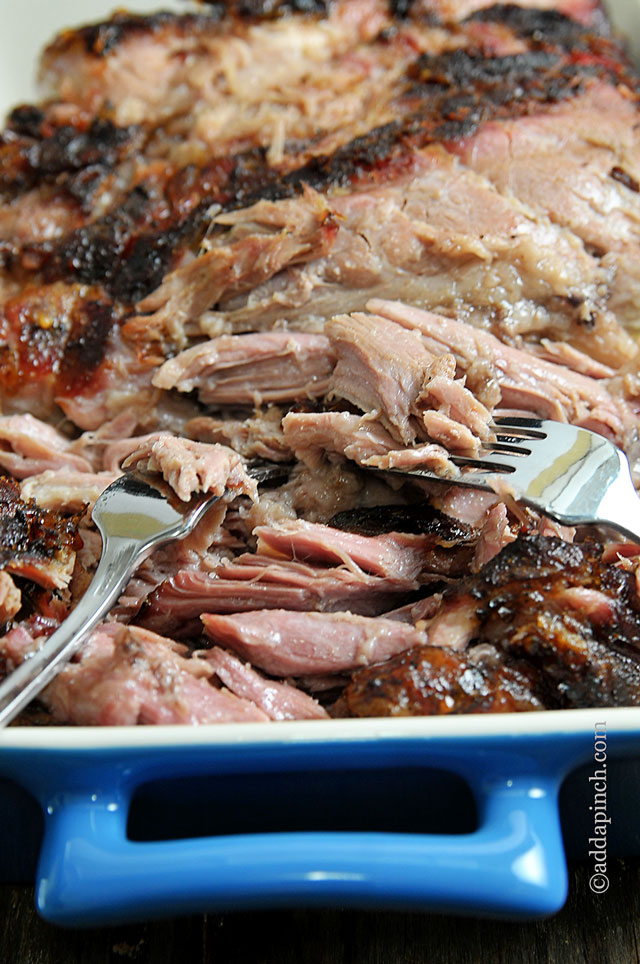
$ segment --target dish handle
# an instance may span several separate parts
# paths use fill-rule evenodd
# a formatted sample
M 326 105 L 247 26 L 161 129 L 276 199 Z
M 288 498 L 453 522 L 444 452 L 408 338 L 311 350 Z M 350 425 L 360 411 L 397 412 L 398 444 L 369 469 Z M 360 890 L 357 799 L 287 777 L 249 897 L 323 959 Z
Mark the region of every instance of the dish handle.
M 333 906 L 424 910 L 517 918 L 542 916 L 559 911 L 567 896 L 567 874 L 557 801 L 560 776 L 539 772 L 506 777 L 486 771 L 479 775 L 465 774 L 475 795 L 478 812 L 478 829 L 462 834 L 343 832 L 258 833 L 144 842 L 128 839 L 126 826 L 131 791 L 92 793 L 78 789 L 49 803 L 35 895 L 40 914 L 51 922 L 71 926 L 91 926 L 133 920 L 256 907 Z

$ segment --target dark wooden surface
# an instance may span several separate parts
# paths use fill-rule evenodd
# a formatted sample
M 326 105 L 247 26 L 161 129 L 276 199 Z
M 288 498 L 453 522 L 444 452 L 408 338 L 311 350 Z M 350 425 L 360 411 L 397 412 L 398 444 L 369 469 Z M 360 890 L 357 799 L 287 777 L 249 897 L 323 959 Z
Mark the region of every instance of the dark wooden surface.
M 33 906 L 33 888 L 26 886 L 0 886 L 0 917 L 3 933 L 0 943 L 1 964 L 224 964 L 446 964 L 625 964 L 640 964 L 638 939 L 640 927 L 640 858 L 610 861 L 610 887 L 607 893 L 596 897 L 588 888 L 589 866 L 576 864 L 570 867 L 570 894 L 566 907 L 552 919 L 523 923 L 496 922 L 431 915 L 334 910 L 217 914 L 93 930 L 60 930 L 38 919 Z

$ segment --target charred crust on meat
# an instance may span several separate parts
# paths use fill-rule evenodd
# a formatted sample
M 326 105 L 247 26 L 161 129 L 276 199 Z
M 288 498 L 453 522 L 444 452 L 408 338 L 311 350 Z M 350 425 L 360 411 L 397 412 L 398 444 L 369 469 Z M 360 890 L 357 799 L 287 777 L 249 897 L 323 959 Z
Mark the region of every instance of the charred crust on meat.
M 294 14 L 324 16 L 328 14 L 329 0 L 210 0 L 206 12 L 181 14 L 164 11 L 149 15 L 138 15 L 124 11 L 116 12 L 110 20 L 75 30 L 62 33 L 48 49 L 57 53 L 74 46 L 79 42 L 88 55 L 100 58 L 110 56 L 122 44 L 134 37 L 147 34 L 158 35 L 167 30 L 191 36 L 210 31 L 217 24 L 229 18 L 251 21 L 268 20 Z
M 475 108 L 478 122 L 501 117 L 514 117 L 530 112 L 538 104 L 561 101 L 576 95 L 590 79 L 599 79 L 615 84 L 622 83 L 632 91 L 637 91 L 637 79 L 612 42 L 585 30 L 561 15 L 541 16 L 542 12 L 508 8 L 492 8 L 478 12 L 477 19 L 502 19 L 494 14 L 504 9 L 510 12 L 523 35 L 538 38 L 527 52 L 500 56 L 486 56 L 486 51 L 471 48 L 451 50 L 438 55 L 423 54 L 409 67 L 408 76 L 414 85 L 406 93 L 425 98 L 433 117 L 437 110 L 446 118 L 447 100 L 453 97 L 452 105 L 455 113 L 463 106 L 472 114 Z
M 528 78 L 534 79 L 537 72 L 549 71 L 560 63 L 560 57 L 556 54 L 544 51 L 536 51 L 491 58 L 485 57 L 481 52 L 458 49 L 438 55 L 422 54 L 410 69 L 410 75 L 418 84 L 433 85 L 447 89 L 453 88 L 469 95 L 480 86 L 489 92 L 506 82 L 510 83 Z
M 391 14 L 394 18 L 405 19 L 409 17 L 412 8 L 414 4 L 415 0 L 389 0 L 389 5 Z
M 585 562 L 586 549 L 579 545 L 548 537 L 527 535 L 504 547 L 502 551 L 481 570 L 482 582 L 488 586 L 497 587 L 519 579 L 538 577 L 545 577 L 562 572 L 568 573 L 581 572 Z M 595 553 L 589 552 L 589 557 L 595 557 Z
M 510 545 L 480 572 L 475 586 L 482 641 L 494 642 L 515 657 L 524 659 L 540 669 L 546 678 L 548 704 L 557 706 L 608 705 L 640 701 L 640 603 L 633 573 L 602 562 L 600 546 L 596 543 L 569 544 L 556 539 L 539 536 L 525 536 Z M 599 610 L 590 610 L 580 596 L 570 601 L 567 594 L 586 591 L 597 593 Z
M 30 104 L 21 104 L 14 108 L 9 114 L 7 118 L 7 128 L 17 134 L 22 136 L 36 139 L 42 137 L 42 126 L 45 119 L 45 111 L 36 105 Z
M 316 156 L 301 167 L 267 186 L 268 197 L 284 197 L 304 183 L 320 190 L 333 186 L 345 186 L 357 178 L 382 169 L 408 147 L 422 148 L 431 143 L 459 140 L 475 133 L 480 125 L 494 119 L 518 117 L 531 113 L 542 105 L 559 102 L 576 96 L 593 77 L 616 83 L 628 79 L 631 86 L 635 84 L 619 65 L 604 56 L 583 57 L 577 60 L 559 48 L 491 58 L 476 50 L 453 50 L 437 56 L 422 54 L 408 69 L 404 100 L 416 107 L 406 118 L 379 126 L 338 148 L 331 156 Z
M 180 244 L 196 235 L 204 218 L 204 210 L 173 220 L 164 212 L 169 224 L 160 223 L 155 230 L 147 230 L 154 222 L 154 213 L 165 209 L 163 201 L 151 197 L 143 185 L 138 185 L 127 197 L 118 210 L 78 229 L 66 237 L 49 252 L 42 250 L 44 276 L 47 281 L 62 279 L 89 284 L 103 284 L 113 297 L 125 304 L 133 304 L 157 287 L 169 267 L 175 250 Z
M 131 140 L 135 128 L 118 128 L 110 119 L 96 117 L 85 132 L 71 125 L 61 126 L 49 137 L 35 143 L 28 149 L 27 154 L 30 167 L 36 172 L 46 175 L 58 174 L 66 170 L 76 170 L 95 163 L 112 166 L 117 158 L 122 146 Z
M 330 209 L 331 195 L 381 193 L 427 168 L 422 163 L 475 148 L 455 143 L 490 123 L 533 116 L 556 132 L 572 111 L 550 111 L 548 106 L 593 92 L 574 106 L 595 116 L 624 99 L 623 123 L 637 107 L 639 87 L 618 47 L 603 33 L 554 12 L 499 5 L 479 11 L 461 23 L 445 23 L 433 39 L 412 28 L 433 23 L 426 0 L 379 0 L 371 23 L 354 22 L 355 47 L 337 54 L 329 43 L 330 71 L 346 56 L 348 78 L 366 70 L 372 83 L 391 63 L 390 82 L 380 93 L 365 85 L 367 105 L 353 124 L 346 111 L 299 126 L 288 121 L 275 135 L 267 122 L 271 100 L 260 100 L 257 134 L 251 123 L 221 131 L 210 118 L 211 103 L 189 79 L 155 101 L 155 71 L 144 79 L 152 86 L 146 119 L 147 86 L 108 85 L 122 46 L 125 61 L 152 47 L 171 77 L 210 56 L 220 37 L 251 41 L 252 24 L 291 15 L 314 18 L 332 14 L 332 0 L 231 0 L 208 3 L 208 14 L 138 16 L 120 12 L 107 23 L 64 34 L 48 50 L 61 101 L 16 107 L 0 140 L 0 184 L 9 202 L 0 254 L 12 273 L 0 313 L 0 375 L 9 405 L 35 405 L 42 394 L 45 417 L 70 400 L 104 402 L 104 413 L 128 391 L 136 408 L 148 397 L 154 337 L 169 352 L 235 324 L 235 293 L 205 294 L 186 323 L 176 311 L 175 337 L 156 307 L 169 289 L 181 291 L 183 275 L 165 276 L 200 251 L 214 254 L 199 264 L 205 273 L 228 238 L 235 269 L 234 245 L 254 230 L 250 210 L 233 219 L 218 214 L 299 195 L 309 187 L 325 193 L 326 215 L 317 215 L 311 243 L 316 266 L 340 221 Z M 336 514 L 331 526 L 369 536 L 392 532 L 400 545 L 419 533 L 419 570 L 399 619 L 413 620 L 411 642 L 428 637 L 437 618 L 450 634 L 452 613 L 467 622 L 457 641 L 469 650 L 424 646 L 357 675 L 345 695 L 349 713 L 472 712 L 640 702 L 640 607 L 637 566 L 603 565 L 601 546 L 522 534 L 481 569 L 482 551 L 512 534 L 471 528 L 428 507 L 407 484 L 400 494 L 415 504 L 375 506 Z M 69 563 L 78 538 L 76 523 L 21 500 L 17 483 L 0 479 L 0 566 L 29 583 L 28 569 L 10 569 L 20 553 Z M 551 317 L 578 314 L 581 324 L 594 327 L 602 315 L 612 268 L 605 263 L 592 284 L 573 277 L 539 296 Z M 604 175 L 623 202 L 640 189 L 634 175 L 605 159 Z M 233 554 L 251 537 L 246 519 L 237 512 L 220 551 Z M 502 303 L 489 305 L 485 318 L 508 343 L 526 343 L 530 333 L 503 335 Z M 467 375 L 472 391 L 493 375 L 493 364 L 474 361 Z M 346 414 L 359 408 L 336 401 L 305 402 L 306 408 L 335 405 Z M 132 662 L 144 662 L 144 650 L 131 640 L 124 643 Z M 281 295 L 277 263 L 264 296 Z M 36 615 L 47 603 L 33 595 L 35 581 L 25 593 Z M 463 291 L 441 311 L 467 310 Z M 441 141 L 446 149 L 418 159 L 415 153 Z M 132 347 L 126 328 L 139 322 L 143 333 Z M 216 301 L 224 320 L 200 314 Z M 505 239 L 518 240 L 518 225 L 503 229 Z M 304 490 L 294 508 L 309 513 Z M 496 387 L 486 400 L 491 408 L 501 395 Z M 139 303 L 166 280 L 156 298 Z M 461 156 L 445 158 L 460 171 Z M 257 214 L 257 231 L 271 230 Z M 64 99 L 76 81 L 75 102 Z M 322 79 L 322 94 L 337 95 Z M 66 592 L 61 578 L 54 591 Z M 191 325 L 200 316 L 200 333 Z
M 61 279 L 88 284 L 103 284 L 114 298 L 125 304 L 134 304 L 155 289 L 170 268 L 174 254 L 186 244 L 197 244 L 208 222 L 207 211 L 214 200 L 225 210 L 242 207 L 262 198 L 277 199 L 295 194 L 295 185 L 275 181 L 275 176 L 268 170 L 263 151 L 251 150 L 231 158 L 213 162 L 202 169 L 190 165 L 169 176 L 161 189 L 141 183 L 129 192 L 117 209 L 69 233 L 58 242 L 27 246 L 20 252 L 0 245 L 0 260 L 9 268 L 23 256 L 23 266 L 28 270 L 42 270 L 45 281 L 52 282 Z M 89 180 L 77 187 L 78 191 L 92 191 L 90 172 L 85 172 Z M 24 254 L 30 261 L 25 265 Z
M 636 705 L 640 702 L 640 606 L 634 573 L 602 562 L 600 546 L 596 543 L 569 544 L 553 537 L 520 536 L 480 571 L 443 595 L 443 606 L 465 594 L 478 601 L 476 645 L 461 653 L 428 645 L 412 649 L 379 665 L 358 671 L 343 693 L 337 709 L 340 715 L 400 715 L 432 713 L 458 713 L 589 706 Z M 594 593 L 600 611 L 588 609 Z
M 184 245 L 197 246 L 206 227 L 208 205 L 216 202 L 224 212 L 248 206 L 260 200 L 279 200 L 295 196 L 307 185 L 320 191 L 345 188 L 363 180 L 375 182 L 410 167 L 412 152 L 441 141 L 446 145 L 474 134 L 484 122 L 532 114 L 545 105 L 572 98 L 594 79 L 625 84 L 633 97 L 636 87 L 612 42 L 560 16 L 503 7 L 482 11 L 482 19 L 501 21 L 528 38 L 533 47 L 527 53 L 489 58 L 480 49 L 456 49 L 437 56 L 421 55 L 407 71 L 404 90 L 399 95 L 404 116 L 355 137 L 330 154 L 308 155 L 313 143 L 297 145 L 306 153 L 306 161 L 283 175 L 269 166 L 263 146 L 243 151 L 199 167 L 193 165 L 167 172 L 152 186 L 136 185 L 116 209 L 52 241 L 0 244 L 0 262 L 12 273 L 42 271 L 45 281 L 65 280 L 88 284 L 103 283 L 112 296 L 124 304 L 134 305 L 157 287 Z M 68 125 L 44 134 L 47 124 L 25 106 L 13 116 L 14 130 L 4 136 L 0 187 L 14 193 L 48 181 L 78 206 L 78 215 L 91 209 L 92 200 L 105 175 L 146 135 L 136 128 L 118 128 L 107 118 L 97 118 L 87 127 Z M 119 14 L 109 24 L 110 34 L 99 33 L 104 24 L 78 34 L 103 53 L 129 33 L 144 30 L 211 28 L 211 16 L 177 17 L 163 13 L 149 18 Z M 237 12 L 238 4 L 224 4 L 225 12 Z M 395 15 L 404 16 L 404 5 L 396 4 Z M 56 43 L 73 43 L 65 34 Z
M 27 114 L 18 137 L 12 135 L 12 129 L 0 144 L 0 191 L 13 193 L 25 191 L 38 184 L 56 184 L 60 190 L 65 188 L 64 174 L 69 176 L 92 169 L 101 175 L 109 171 L 130 151 L 141 145 L 140 129 L 134 126 L 118 127 L 109 118 L 95 117 L 85 129 L 80 125 L 66 124 L 44 131 L 41 120 L 37 130 L 35 116 L 32 125 Z M 31 129 L 26 134 L 25 128 Z
M 323 16 L 327 16 L 329 4 L 328 0 L 234 0 L 233 4 L 228 2 L 224 6 L 232 8 L 234 14 L 244 19 L 271 19 L 275 17 L 288 16 L 292 14 L 313 14 Z
M 331 0 L 204 0 L 210 15 L 216 22 L 231 17 L 235 17 L 245 20 L 268 20 L 295 15 L 312 15 L 325 18 L 330 12 Z M 120 32 L 114 36 L 103 37 L 97 27 L 93 34 L 87 30 L 85 43 L 89 52 L 103 54 L 107 53 L 129 33 L 141 30 L 140 17 L 118 13 Z M 399 19 L 407 19 L 411 14 L 416 0 L 389 0 L 389 10 L 392 17 Z M 159 14 L 146 19 L 153 20 L 150 29 L 156 30 L 165 28 L 171 21 L 184 21 L 185 15 Z M 110 24 L 101 24 L 99 28 L 106 28 Z
M 636 193 L 640 192 L 640 185 L 637 180 L 625 171 L 622 167 L 614 166 L 609 173 L 610 177 L 622 184 L 630 190 Z
M 116 322 L 112 303 L 95 300 L 88 300 L 84 302 L 84 311 L 72 329 L 66 343 L 64 355 L 61 361 L 57 383 L 58 390 L 64 394 L 80 390 L 90 382 L 96 370 L 105 358 L 108 340 Z
M 297 14 L 311 14 L 324 17 L 328 15 L 332 0 L 204 0 L 216 18 L 221 20 L 229 16 L 235 16 L 242 19 L 259 20 L 267 20 Z
M 215 8 L 209 14 L 194 13 L 180 14 L 160 12 L 148 16 L 132 14 L 125 12 L 116 12 L 110 20 L 75 30 L 63 32 L 47 50 L 57 53 L 74 46 L 79 42 L 88 54 L 97 57 L 104 57 L 110 54 L 121 44 L 134 35 L 157 34 L 168 28 L 191 35 L 210 30 L 213 20 L 217 19 Z
M 514 35 L 529 39 L 537 44 L 549 44 L 565 46 L 574 46 L 587 34 L 587 28 L 557 10 L 548 10 L 521 7 L 513 4 L 496 4 L 476 11 L 469 16 L 466 22 L 488 22 L 502 24 L 510 29 Z M 590 25 L 588 33 L 593 33 L 594 27 Z
M 24 293 L 5 303 L 0 314 L 0 376 L 6 391 L 17 391 L 25 380 L 36 378 L 43 384 L 49 382 L 60 392 L 71 391 L 84 386 L 89 382 L 104 359 L 109 337 L 118 321 L 118 312 L 109 298 L 99 289 L 55 284 L 47 287 L 26 289 Z
M 0 476 L 0 567 L 4 568 L 18 556 L 26 554 L 45 560 L 54 558 L 61 550 L 68 551 L 78 548 L 80 544 L 77 529 L 78 521 L 77 517 L 70 518 L 62 516 L 58 513 L 40 508 L 33 500 L 25 501 L 21 499 L 19 485 L 7 476 Z
M 524 661 L 512 659 L 494 649 L 488 656 L 489 647 L 473 649 L 462 653 L 434 646 L 425 645 L 411 649 L 379 665 L 365 668 L 356 672 L 338 702 L 335 715 L 373 716 L 442 715 L 454 713 L 507 712 L 543 709 L 541 673 Z
M 342 511 L 333 516 L 328 524 L 334 528 L 369 536 L 373 536 L 394 531 L 407 533 L 432 535 L 434 539 L 442 544 L 459 545 L 477 540 L 477 532 L 470 526 L 442 513 L 427 502 L 416 505 L 383 505 Z
M 438 56 L 422 55 L 409 71 L 415 84 L 407 96 L 423 99 L 425 108 L 435 119 L 430 138 L 434 141 L 451 141 L 470 136 L 483 123 L 494 119 L 520 116 L 529 113 L 534 105 L 559 102 L 574 96 L 582 89 L 585 76 L 591 76 L 591 64 L 581 70 L 564 63 L 557 53 L 539 51 L 488 59 L 476 51 L 456 50 Z
M 402 141 L 406 128 L 402 122 L 394 121 L 375 128 L 363 135 L 355 138 L 329 156 L 320 156 L 312 158 L 307 164 L 285 176 L 282 180 L 285 195 L 295 193 L 305 184 L 319 190 L 332 186 L 345 187 L 356 178 L 385 164 Z M 281 185 L 273 185 L 272 190 L 278 190 Z

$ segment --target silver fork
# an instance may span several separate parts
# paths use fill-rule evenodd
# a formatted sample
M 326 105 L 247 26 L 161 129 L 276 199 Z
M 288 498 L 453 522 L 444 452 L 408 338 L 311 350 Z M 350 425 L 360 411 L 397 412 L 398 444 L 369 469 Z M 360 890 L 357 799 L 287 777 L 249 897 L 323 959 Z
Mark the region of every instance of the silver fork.
M 494 441 L 489 443 L 478 458 L 450 457 L 461 470 L 460 478 L 445 480 L 451 483 L 506 494 L 564 525 L 596 524 L 609 526 L 640 543 L 640 500 L 634 488 L 626 455 L 610 441 L 592 431 L 553 421 L 518 417 L 496 418 Z M 391 470 L 401 475 L 445 481 L 433 473 L 419 469 Z
M 7 725 L 34 697 L 38 695 L 80 648 L 90 632 L 110 611 L 136 568 L 158 546 L 187 536 L 219 497 L 209 493 L 196 495 L 188 502 L 181 501 L 161 478 L 136 472 L 130 472 L 115 480 L 97 499 L 91 515 L 103 539 L 101 558 L 92 580 L 79 603 L 61 625 L 38 650 L 26 658 L 0 685 L 0 727 Z M 249 467 L 250 475 L 260 483 L 281 476 L 287 467 L 278 465 L 264 464 Z

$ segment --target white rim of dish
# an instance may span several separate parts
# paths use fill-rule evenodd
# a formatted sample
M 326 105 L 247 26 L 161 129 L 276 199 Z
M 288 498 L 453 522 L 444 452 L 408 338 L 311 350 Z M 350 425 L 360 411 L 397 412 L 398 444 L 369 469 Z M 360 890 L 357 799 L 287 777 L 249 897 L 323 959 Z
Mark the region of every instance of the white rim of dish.
M 595 708 L 528 713 L 488 714 L 441 717 L 377 718 L 318 721 L 291 721 L 272 723 L 219 724 L 199 726 L 51 727 L 11 727 L 0 731 L 0 752 L 5 748 L 72 750 L 146 747 L 207 746 L 238 744 L 286 744 L 298 742 L 339 742 L 347 740 L 367 741 L 405 738 L 426 739 L 486 738 L 561 735 L 591 731 L 598 722 L 606 721 L 610 734 L 623 732 L 640 734 L 640 708 Z M 611 0 L 610 7 L 622 25 L 638 23 L 639 0 Z M 90 8 L 79 3 L 83 22 L 102 15 L 96 8 L 113 9 L 106 0 L 95 0 Z M 198 5 L 189 0 L 171 0 L 170 6 L 188 11 L 198 9 Z M 167 7 L 167 2 L 145 0 L 143 5 L 132 0 L 131 8 Z M 23 61 L 25 41 L 11 36 L 9 31 L 5 40 L 13 47 L 17 41 Z M 32 94 L 27 77 L 19 91 L 25 98 Z M 633 38 L 633 31 L 625 30 L 627 36 Z
M 611 740 L 622 733 L 640 736 L 640 708 L 600 708 L 522 713 L 390 718 L 291 721 L 235 724 L 101 727 L 9 727 L 0 733 L 0 748 L 67 750 L 103 749 L 147 747 L 185 747 L 264 744 L 323 743 L 354 741 L 365 742 L 400 739 L 474 739 L 561 736 L 580 733 L 593 733 L 597 724 L 604 724 Z

